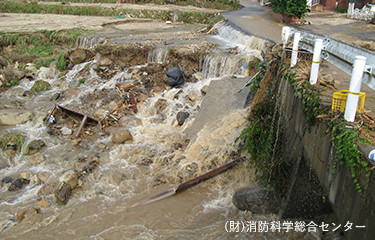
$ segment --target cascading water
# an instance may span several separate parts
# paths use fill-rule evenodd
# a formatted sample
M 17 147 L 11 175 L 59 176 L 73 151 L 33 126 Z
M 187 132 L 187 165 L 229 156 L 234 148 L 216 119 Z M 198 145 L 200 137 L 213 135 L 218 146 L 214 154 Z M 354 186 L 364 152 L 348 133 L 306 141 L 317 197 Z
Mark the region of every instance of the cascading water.
M 153 49 L 152 49 L 149 54 L 148 57 L 148 63 L 161 63 L 159 64 L 165 63 L 168 57 L 169 53 L 169 49 L 166 47 L 157 47 Z
M 83 36 L 85 37 L 81 37 L 77 38 L 76 45 L 75 43 L 77 49 L 78 48 L 91 49 L 93 48 L 100 44 L 107 39 L 105 37 L 97 36 Z
M 188 146 L 187 134 L 198 112 L 203 96 L 203 88 L 208 85 L 213 78 L 218 79 L 228 76 L 244 76 L 248 75 L 245 64 L 253 57 L 259 57 L 259 49 L 255 49 L 250 56 L 243 53 L 229 54 L 228 50 L 208 55 L 204 62 L 203 71 L 203 79 L 195 83 L 186 83 L 182 89 L 170 88 L 160 93 L 154 93 L 146 100 L 138 105 L 139 112 L 126 121 L 126 129 L 132 134 L 132 141 L 122 144 L 114 144 L 110 136 L 99 133 L 92 135 L 92 141 L 83 140 L 77 144 L 71 133 L 59 137 L 48 135 L 44 120 L 47 111 L 51 109 L 54 103 L 50 101 L 51 95 L 58 91 L 66 91 L 65 98 L 59 104 L 79 108 L 88 101 L 93 108 L 106 108 L 104 99 L 93 102 L 85 99 L 90 95 L 104 91 L 111 91 L 117 94 L 116 84 L 135 83 L 139 82 L 128 72 L 143 66 L 135 66 L 119 71 L 108 80 L 101 79 L 95 70 L 97 60 L 77 65 L 62 78 L 57 78 L 57 71 L 47 80 L 52 84 L 52 89 L 28 99 L 22 96 L 22 91 L 13 91 L 12 96 L 16 96 L 29 109 L 35 109 L 33 121 L 7 129 L 8 132 L 17 131 L 27 134 L 26 146 L 31 140 L 40 139 L 46 142 L 47 147 L 40 153 L 41 161 L 32 163 L 33 156 L 18 155 L 12 166 L 0 170 L 0 176 L 28 175 L 32 180 L 29 185 L 16 192 L 9 192 L 5 186 L 0 189 L 0 233 L 4 239 L 16 238 L 21 239 L 148 239 L 226 239 L 230 238 L 265 239 L 310 239 L 315 236 L 298 233 L 264 233 L 260 235 L 249 233 L 225 232 L 225 225 L 229 220 L 248 221 L 269 221 L 277 219 L 275 215 L 265 215 L 255 216 L 250 213 L 240 212 L 231 204 L 231 197 L 236 189 L 256 182 L 254 170 L 245 167 L 245 163 L 188 191 L 167 199 L 144 206 L 132 208 L 132 204 L 222 165 L 236 155 L 237 148 L 234 142 L 246 124 L 248 109 L 232 111 L 228 110 L 228 114 L 211 125 L 207 125 L 199 132 L 196 140 Z M 52 186 L 65 171 L 73 169 L 79 158 L 91 158 L 95 153 L 100 153 L 99 169 L 83 178 L 79 188 L 73 189 L 73 194 L 67 204 L 62 206 L 55 203 L 53 194 L 42 196 L 37 194 L 45 185 L 40 184 L 37 176 L 43 174 L 47 176 L 44 181 Z M 41 209 L 39 214 L 27 214 L 25 218 L 17 223 L 17 212 L 26 207 L 34 206 L 41 200 L 46 200 L 49 204 Z M 167 49 L 160 49 L 153 53 L 150 62 L 164 62 Z M 182 126 L 177 123 L 176 114 L 182 111 L 190 114 Z M 10 90 L 1 95 L 1 102 L 10 101 Z M 25 89 L 30 87 L 30 83 L 19 86 Z M 85 79 L 85 84 L 79 85 L 79 79 Z

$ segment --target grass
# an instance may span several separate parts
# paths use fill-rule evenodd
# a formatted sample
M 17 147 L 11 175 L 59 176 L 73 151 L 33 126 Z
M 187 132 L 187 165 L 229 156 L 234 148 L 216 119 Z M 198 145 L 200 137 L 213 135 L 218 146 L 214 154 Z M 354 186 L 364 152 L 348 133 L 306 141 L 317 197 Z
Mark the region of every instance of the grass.
M 25 136 L 22 135 L 17 133 L 8 133 L 10 134 L 5 134 L 0 137 L 0 147 L 3 152 L 9 148 L 15 148 L 12 150 L 18 151 L 16 152 L 21 152 L 22 147 L 24 144 L 25 140 Z
M 4 52 L 0 53 L 10 60 L 15 56 L 31 56 L 33 63 L 35 63 L 37 68 L 44 67 L 49 67 L 51 63 L 56 61 L 57 67 L 60 71 L 66 70 L 67 66 L 66 51 L 56 51 L 56 49 L 69 48 L 74 45 L 78 37 L 87 32 L 86 30 L 72 29 L 73 30 L 55 31 L 42 31 L 31 33 L 10 33 L 0 32 L 0 50 L 7 47 L 11 49 L 11 52 L 6 57 Z M 20 62 L 19 65 L 20 70 L 25 67 L 25 63 Z M 16 84 L 16 80 L 11 83 L 11 85 Z

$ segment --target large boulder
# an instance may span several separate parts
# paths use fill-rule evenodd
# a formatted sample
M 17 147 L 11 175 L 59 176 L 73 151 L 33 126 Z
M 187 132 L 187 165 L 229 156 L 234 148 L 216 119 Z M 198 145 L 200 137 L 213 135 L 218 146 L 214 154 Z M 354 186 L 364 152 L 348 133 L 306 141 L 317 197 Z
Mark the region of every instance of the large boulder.
M 36 80 L 34 84 L 31 89 L 34 92 L 39 92 L 46 91 L 51 89 L 51 85 L 47 82 L 43 80 Z
M 122 144 L 133 139 L 133 137 L 129 131 L 130 130 L 119 128 L 118 130 L 113 132 L 112 135 L 112 141 L 113 143 Z
M 27 154 L 32 155 L 36 153 L 40 150 L 45 146 L 45 142 L 41 140 L 34 140 L 28 144 L 27 149 Z
M 124 115 L 126 116 L 121 117 L 118 122 L 120 127 L 129 127 L 127 128 L 133 127 L 137 127 L 142 125 L 142 121 L 141 119 L 136 117 L 132 115 Z
M 85 50 L 83 49 L 78 49 L 74 50 L 69 56 L 69 59 L 72 64 L 74 65 L 82 63 L 86 60 L 87 55 Z
M 237 208 L 242 211 L 249 211 L 256 214 L 261 214 L 278 213 L 278 208 L 277 201 L 274 196 L 273 192 L 267 189 L 256 186 L 245 187 L 237 190 L 233 196 L 232 201 Z
M 30 111 L 23 110 L 17 109 L 3 109 L 1 110 L 0 111 L 0 124 L 5 125 L 13 125 L 22 124 L 27 122 L 31 120 L 33 116 L 33 113 Z

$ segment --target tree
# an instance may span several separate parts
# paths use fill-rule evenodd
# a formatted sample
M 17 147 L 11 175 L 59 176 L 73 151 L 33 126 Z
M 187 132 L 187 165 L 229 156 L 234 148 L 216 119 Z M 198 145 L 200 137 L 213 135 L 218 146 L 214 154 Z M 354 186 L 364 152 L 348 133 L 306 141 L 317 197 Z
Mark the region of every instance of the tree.
M 299 18 L 303 17 L 305 13 L 309 11 L 309 9 L 307 5 L 307 0 L 271 0 L 272 6 L 273 11 L 290 17 L 294 16 Z

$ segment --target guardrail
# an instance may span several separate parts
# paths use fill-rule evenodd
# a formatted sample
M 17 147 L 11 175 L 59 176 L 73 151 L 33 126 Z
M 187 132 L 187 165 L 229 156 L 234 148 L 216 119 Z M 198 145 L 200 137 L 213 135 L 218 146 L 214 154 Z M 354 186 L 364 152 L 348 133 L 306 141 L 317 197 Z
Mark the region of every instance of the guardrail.
M 322 34 L 319 34 L 304 30 L 296 28 L 290 28 L 291 31 L 289 36 L 292 36 L 296 32 L 300 32 L 300 47 L 309 51 L 312 52 L 314 51 L 314 44 L 316 39 L 323 39 L 323 48 L 322 57 L 329 62 L 333 64 L 348 74 L 351 75 L 355 59 L 357 55 L 363 56 L 367 58 L 365 71 L 363 77 L 363 81 L 366 85 L 375 90 L 375 52 L 370 51 L 350 44 L 345 43 Z

